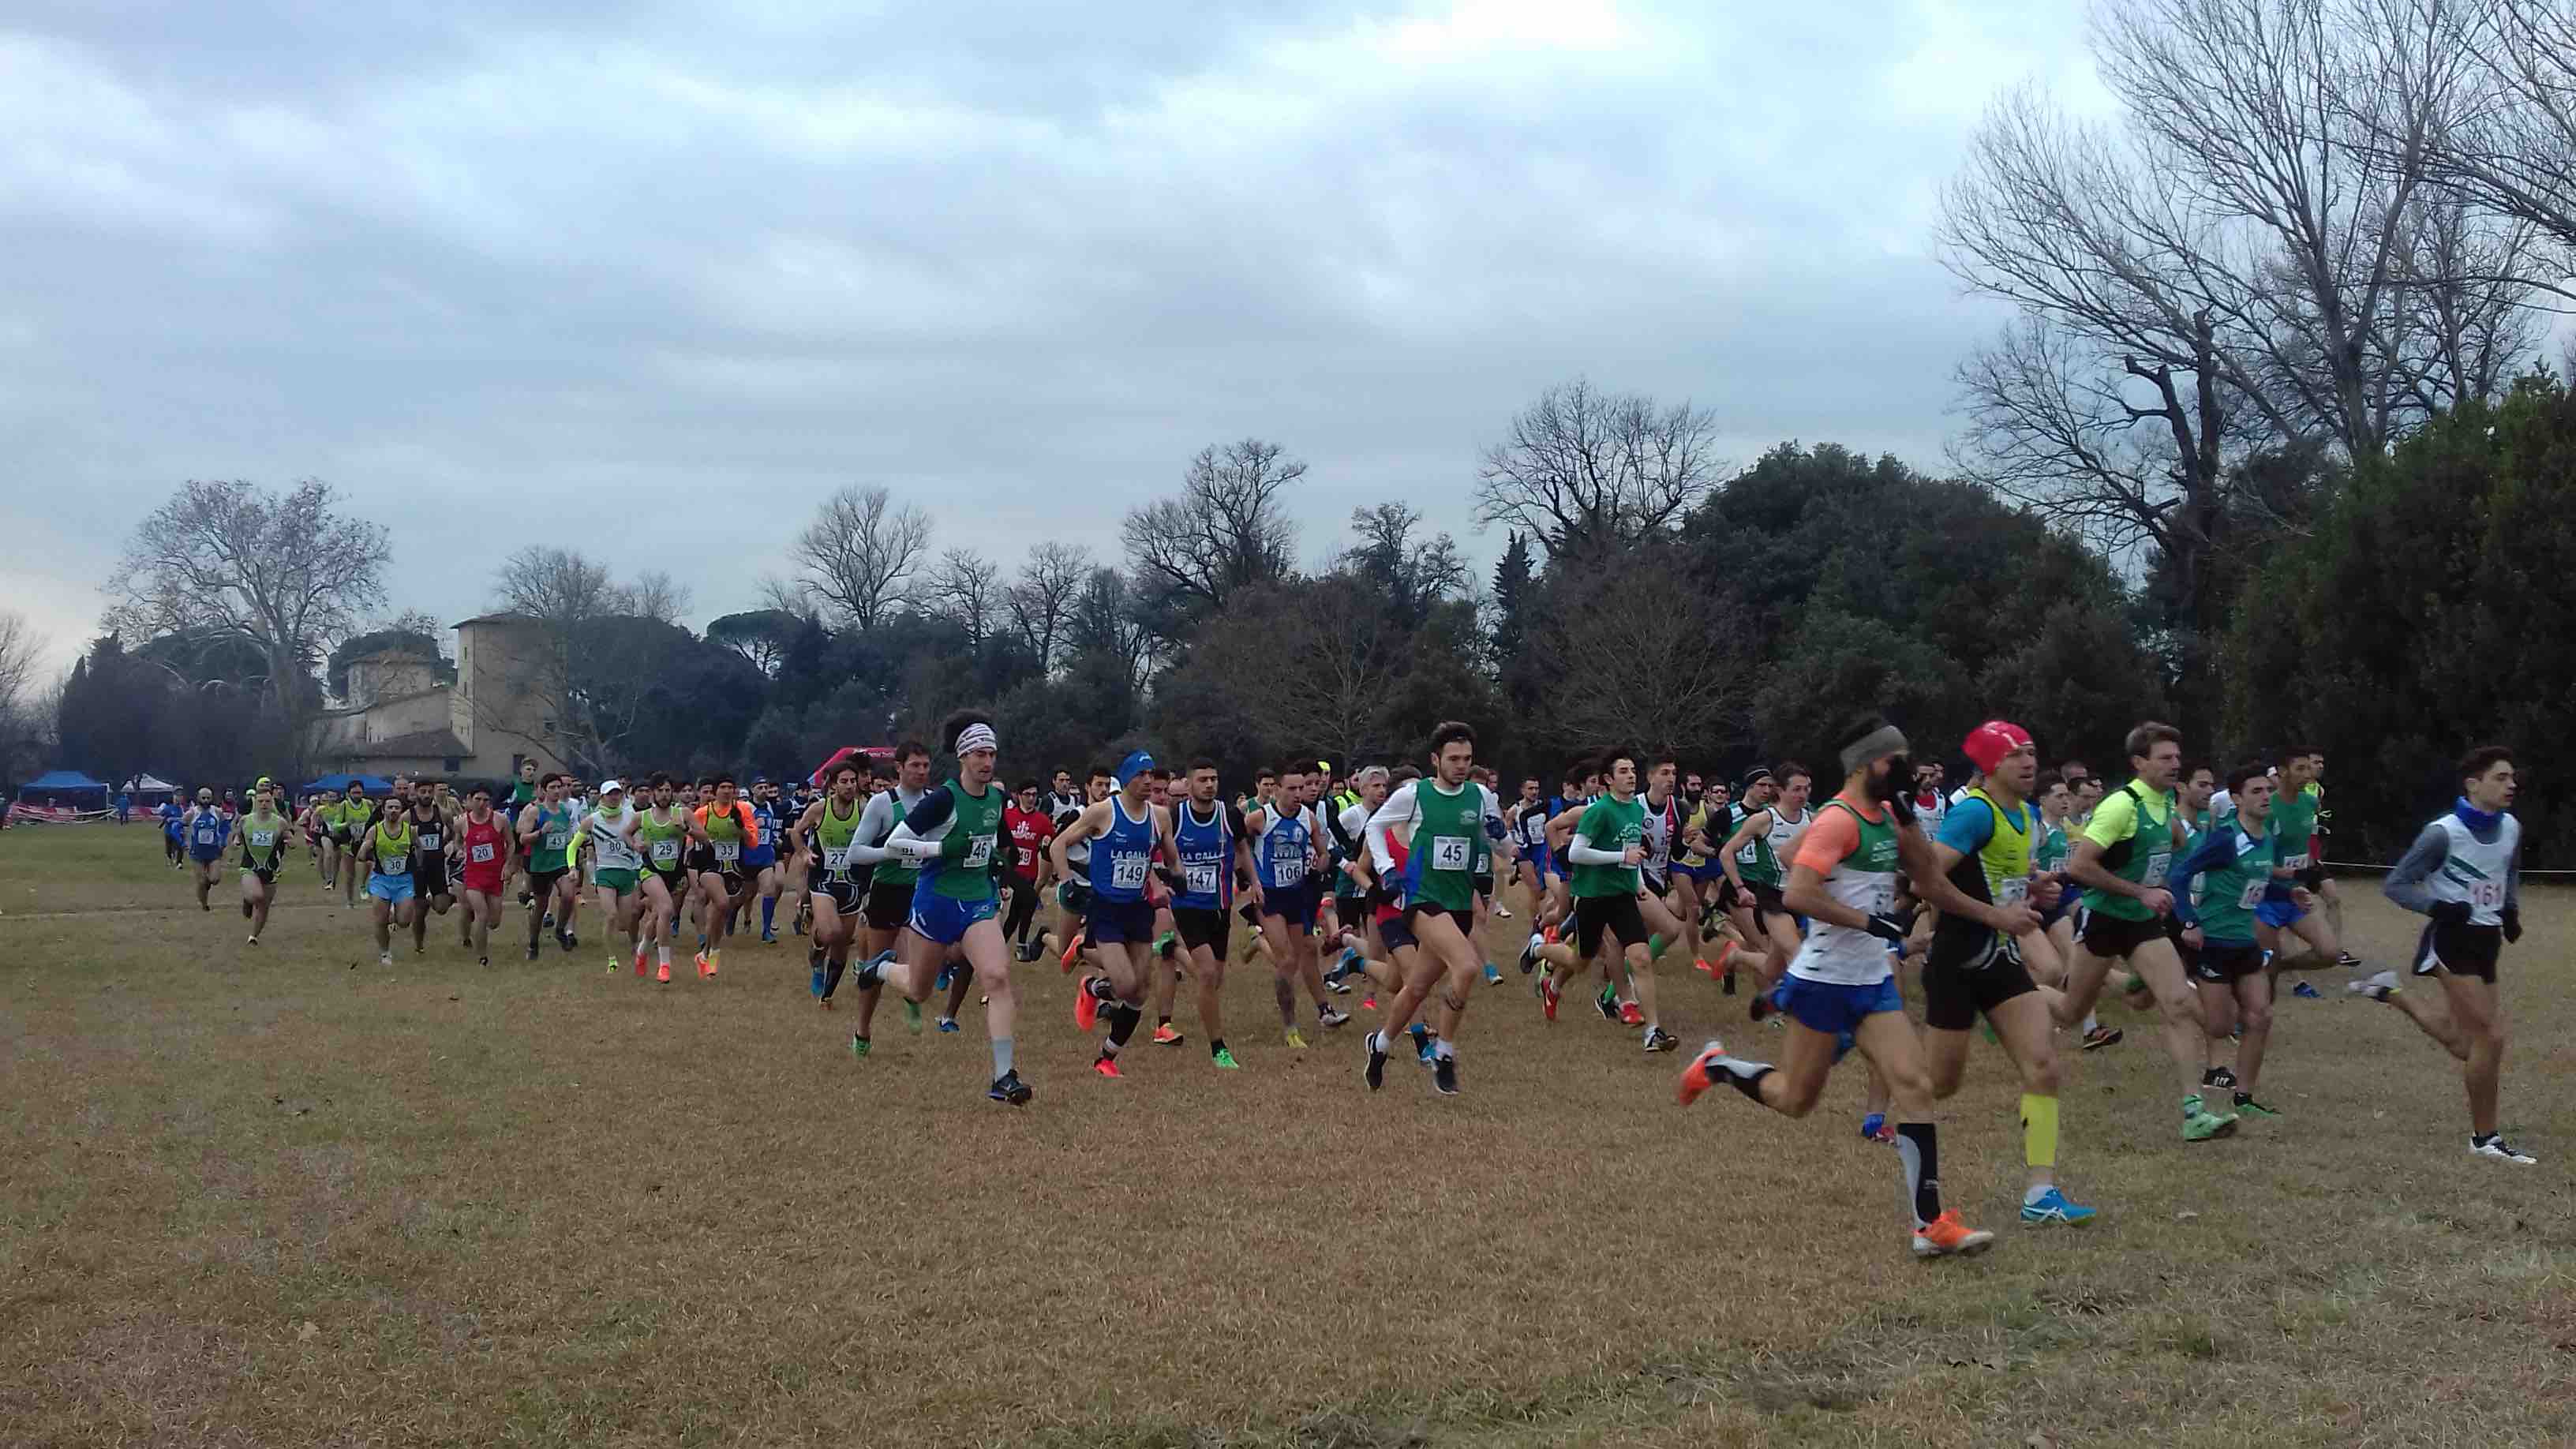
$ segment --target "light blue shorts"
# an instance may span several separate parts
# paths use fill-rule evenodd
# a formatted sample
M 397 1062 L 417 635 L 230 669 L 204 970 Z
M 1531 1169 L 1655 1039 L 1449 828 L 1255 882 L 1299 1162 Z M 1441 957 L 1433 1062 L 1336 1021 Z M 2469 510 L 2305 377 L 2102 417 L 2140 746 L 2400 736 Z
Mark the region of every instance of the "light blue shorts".
M 399 904 L 414 899 L 415 894 L 412 876 L 408 873 L 397 876 L 371 873 L 367 883 L 367 894 L 373 899 Z

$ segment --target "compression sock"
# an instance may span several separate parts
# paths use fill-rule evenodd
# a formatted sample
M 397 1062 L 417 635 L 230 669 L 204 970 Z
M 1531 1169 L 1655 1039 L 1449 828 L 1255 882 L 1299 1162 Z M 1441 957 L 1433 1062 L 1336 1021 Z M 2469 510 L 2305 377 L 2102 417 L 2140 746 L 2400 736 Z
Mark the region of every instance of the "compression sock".
M 1664 937 L 1658 933 L 1649 935 L 1648 944 L 1650 960 L 1659 958 L 1663 952 L 1666 942 Z
M 2024 1133 L 2026 1165 L 2035 1168 L 2053 1168 L 2056 1153 L 2059 1124 L 2059 1101 L 2056 1096 L 2025 1093 L 2020 1100 L 2020 1118 Z
M 996 1080 L 1013 1073 L 1015 1062 L 1015 1039 L 997 1037 L 990 1040 Z
M 1937 1219 L 1941 1214 L 1938 1174 L 1937 1129 L 1932 1123 L 1903 1122 L 1896 1125 L 1896 1145 L 1917 1229 Z
M 763 896 L 761 905 L 762 933 L 766 935 L 773 933 L 775 909 L 777 904 L 777 897 Z
M 1111 1003 L 1109 1008 L 1110 1028 L 1107 1040 L 1102 1048 L 1103 1056 L 1115 1056 L 1131 1037 L 1142 1017 L 1141 1010 L 1122 1001 Z

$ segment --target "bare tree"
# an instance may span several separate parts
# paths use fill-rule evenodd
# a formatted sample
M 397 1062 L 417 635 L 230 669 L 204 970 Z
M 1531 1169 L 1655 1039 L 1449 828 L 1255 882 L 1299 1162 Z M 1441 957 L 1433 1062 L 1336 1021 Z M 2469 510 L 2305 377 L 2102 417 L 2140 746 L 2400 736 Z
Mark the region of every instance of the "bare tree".
M 1377 601 L 1352 586 L 1348 577 L 1293 581 L 1248 592 L 1212 623 L 1193 660 L 1206 666 L 1226 699 L 1251 703 L 1267 750 L 1320 750 L 1336 760 L 1372 758 L 1394 747 L 1387 714 L 1399 675 L 1400 646 L 1411 637 Z M 1294 688 L 1280 689 L 1283 678 L 1297 681 Z
M 1003 600 L 1012 625 L 1039 660 L 1042 668 L 1051 672 L 1062 660 L 1074 604 L 1094 566 L 1089 550 L 1073 545 L 1047 540 L 1033 546 L 1018 578 L 1008 587 Z
M 1164 638 L 1179 638 L 1189 625 L 1220 609 L 1237 589 L 1278 581 L 1288 576 L 1297 525 L 1279 496 L 1305 475 L 1307 465 L 1266 440 L 1248 439 L 1203 449 L 1190 463 L 1181 494 L 1128 512 L 1122 527 L 1123 541 L 1145 602 Z
M 623 591 L 623 613 L 679 627 L 693 600 L 693 590 L 673 578 L 667 571 L 655 569 L 638 574 L 632 584 Z
M 1424 516 L 1406 503 L 1392 501 L 1353 509 L 1352 526 L 1360 538 L 1335 561 L 1358 578 L 1359 586 L 1374 590 L 1389 600 L 1404 627 L 1418 628 L 1432 606 L 1445 599 L 1469 595 L 1474 581 L 1452 538 L 1444 531 L 1423 542 L 1414 538 Z
M 2021 315 L 1958 375 L 1970 425 L 1958 451 L 1963 471 L 2118 550 L 2149 548 L 2178 581 L 2186 696 L 2210 698 L 2207 645 L 2224 604 L 2210 560 L 2232 519 L 2261 516 L 2262 497 L 2233 488 L 2237 462 L 2257 450 L 2331 448 L 2346 457 L 2374 456 L 2438 404 L 2492 394 L 2526 335 L 2529 257 L 2513 230 L 2487 227 L 2425 186 L 2421 143 L 2462 95 L 2428 21 L 2393 0 L 2118 0 L 2098 12 L 2094 46 L 2100 74 L 2124 107 L 2124 133 L 2075 124 L 2027 88 L 2000 99 L 1973 140 L 1968 167 L 1943 196 L 1943 259 L 1971 290 L 2011 302 Z M 2491 277 L 2462 277 L 2471 259 Z M 2376 119 L 2355 119 L 2363 96 Z M 2372 135 L 2415 138 L 2391 147 Z
M 930 573 L 923 590 L 923 601 L 935 612 L 957 622 L 966 630 L 970 645 L 980 650 L 999 623 L 1004 603 L 999 565 L 969 548 L 946 549 Z
M 666 579 L 658 592 L 615 585 L 604 566 L 568 550 L 531 544 L 509 556 L 495 578 L 496 605 L 537 625 L 543 642 L 531 687 L 557 734 L 551 738 L 525 733 L 497 701 L 477 700 L 477 727 L 515 735 L 538 750 L 605 769 L 622 763 L 622 743 L 632 733 L 657 682 L 662 643 L 685 635 L 667 620 L 644 611 L 646 605 L 671 602 Z
M 1716 598 L 1688 583 L 1679 565 L 1611 570 L 1554 599 L 1535 640 L 1543 670 L 1553 684 L 1541 708 L 1549 733 L 1586 750 L 1625 742 L 1661 749 L 1743 738 L 1750 718 L 1746 684 L 1759 657 L 1743 620 L 1725 614 Z
M 300 718 L 318 702 L 310 676 L 334 639 L 353 631 L 362 612 L 381 603 L 390 550 L 383 527 L 335 512 L 336 492 L 319 480 L 306 480 L 280 496 L 245 481 L 191 481 L 137 525 L 105 590 L 116 602 L 107 614 L 108 627 L 142 641 L 173 634 L 216 646 L 235 641 L 250 646 L 265 663 L 265 678 L 233 680 L 275 704 L 286 719 Z
M 838 622 L 864 630 L 874 628 L 905 601 L 933 529 L 929 515 L 917 505 L 893 506 L 891 491 L 882 485 L 848 485 L 829 497 L 789 550 L 803 571 L 801 587 Z
M 40 685 L 41 663 L 49 641 L 20 612 L 0 610 L 0 780 L 16 780 L 19 770 L 40 764 L 33 756 L 58 708 Z
M 1092 654 L 1115 660 L 1123 668 L 1131 694 L 1140 694 L 1155 651 L 1155 633 L 1143 622 L 1125 576 L 1111 567 L 1094 568 L 1075 597 L 1066 627 L 1066 644 L 1073 655 Z
M 2438 27 L 2443 45 L 2475 78 L 2471 100 L 2423 137 L 2427 174 L 2433 181 L 2486 211 L 2532 225 L 2555 243 L 2557 264 L 2538 283 L 2563 299 L 2576 297 L 2576 178 L 2576 7 L 2563 0 L 2377 0 L 2382 7 L 2417 11 Z M 2403 144 L 2377 112 L 2368 112 L 2382 145 Z
M 1663 406 L 1640 394 L 1602 394 L 1584 379 L 1549 388 L 1512 420 L 1508 439 L 1486 449 L 1475 493 L 1479 526 L 1500 524 L 1532 534 L 1554 559 L 1590 555 L 1632 546 L 1662 534 L 1719 481 L 1725 467 L 1716 454 L 1717 427 L 1714 414 L 1686 403 Z

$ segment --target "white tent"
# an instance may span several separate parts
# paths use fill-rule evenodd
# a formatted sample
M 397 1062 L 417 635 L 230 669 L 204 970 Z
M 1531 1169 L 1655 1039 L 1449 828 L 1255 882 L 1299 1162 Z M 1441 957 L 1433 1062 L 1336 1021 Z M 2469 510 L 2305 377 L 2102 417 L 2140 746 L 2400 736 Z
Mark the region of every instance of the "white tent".
M 130 782 L 126 788 L 134 796 L 138 803 L 151 803 L 175 793 L 180 787 L 146 772 Z

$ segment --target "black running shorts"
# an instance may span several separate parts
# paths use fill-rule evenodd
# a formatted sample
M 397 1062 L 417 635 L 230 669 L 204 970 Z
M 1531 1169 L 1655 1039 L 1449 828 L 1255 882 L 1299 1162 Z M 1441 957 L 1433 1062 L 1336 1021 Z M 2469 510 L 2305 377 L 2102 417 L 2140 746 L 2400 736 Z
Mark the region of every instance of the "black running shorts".
M 1574 903 L 1578 962 L 1589 961 L 1599 950 L 1605 930 L 1615 935 L 1622 947 L 1647 944 L 1648 934 L 1634 896 L 1625 893 L 1611 896 L 1575 896 Z
M 1937 939 L 1922 971 L 1926 1026 L 1934 1030 L 1965 1031 L 2004 1002 L 2037 989 L 2017 951 L 2002 945 L 1981 951 L 1944 950 Z
M 2196 953 L 2197 959 L 2191 963 L 2194 974 L 2201 980 L 2213 983 L 2231 983 L 2259 972 L 2264 964 L 2264 951 L 2255 943 L 2209 940 Z
M 911 881 L 879 880 L 872 884 L 864 903 L 864 917 L 869 928 L 880 931 L 891 931 L 901 929 L 910 918 L 915 883 Z
M 1216 960 L 1223 962 L 1230 953 L 1231 918 L 1226 910 L 1183 907 L 1175 906 L 1172 913 L 1176 929 L 1184 947 L 1193 950 L 1204 947 L 1211 951 Z
M 2501 926 L 2428 922 L 2419 939 L 2414 958 L 2413 973 L 2420 976 L 2446 971 L 2455 976 L 2472 977 L 2495 984 L 2502 943 Z
M 2105 914 L 2087 906 L 2079 911 L 2076 928 L 2082 947 L 2095 956 L 2107 959 L 2129 957 L 2143 944 L 2167 936 L 2166 918 L 2160 917 L 2138 920 Z

